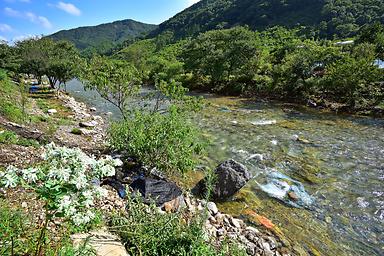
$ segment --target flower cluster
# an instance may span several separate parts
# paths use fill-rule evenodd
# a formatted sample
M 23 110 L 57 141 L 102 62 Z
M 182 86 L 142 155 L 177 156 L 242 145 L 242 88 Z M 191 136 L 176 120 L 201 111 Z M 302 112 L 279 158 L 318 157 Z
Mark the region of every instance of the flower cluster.
M 54 216 L 64 216 L 72 221 L 77 225 L 85 224 L 91 221 L 96 215 L 90 210 L 96 199 L 101 198 L 106 196 L 106 190 L 102 188 L 98 185 L 100 179 L 104 177 L 115 175 L 115 167 L 123 165 L 121 160 L 116 160 L 109 156 L 97 160 L 87 155 L 79 149 L 71 149 L 64 147 L 59 147 L 52 143 L 46 146 L 43 154 L 44 164 L 37 168 L 30 168 L 20 170 L 10 165 L 5 171 L 0 171 L 0 185 L 9 188 L 15 187 L 19 185 L 32 189 L 43 199 L 47 201 L 47 205 L 54 206 L 49 208 Z

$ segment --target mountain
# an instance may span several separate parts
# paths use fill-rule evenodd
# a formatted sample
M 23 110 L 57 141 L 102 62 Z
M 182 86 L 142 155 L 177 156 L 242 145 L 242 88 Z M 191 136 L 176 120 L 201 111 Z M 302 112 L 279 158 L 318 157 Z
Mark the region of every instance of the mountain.
M 168 30 L 173 31 L 176 37 L 181 37 L 192 36 L 209 30 L 223 28 L 229 28 L 238 25 L 247 25 L 253 29 L 264 29 L 272 26 L 279 25 L 288 27 L 305 26 L 311 31 L 315 31 L 323 37 L 333 37 L 334 34 L 344 37 L 353 36 L 362 25 L 378 21 L 384 23 L 384 0 L 202 0 L 161 24 L 151 35 L 156 35 Z
M 60 31 L 47 37 L 57 40 L 67 40 L 73 42 L 78 49 L 83 52 L 92 51 L 103 53 L 111 49 L 120 43 L 133 38 L 145 35 L 157 28 L 157 25 L 147 24 L 128 19 L 94 26 L 81 27 L 73 29 Z

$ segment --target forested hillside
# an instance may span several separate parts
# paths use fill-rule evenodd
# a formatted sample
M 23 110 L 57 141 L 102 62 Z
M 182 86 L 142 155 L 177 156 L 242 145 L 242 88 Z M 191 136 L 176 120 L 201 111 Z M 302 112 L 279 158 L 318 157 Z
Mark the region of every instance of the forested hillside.
M 51 38 L 55 40 L 68 40 L 75 44 L 76 47 L 85 54 L 90 54 L 93 52 L 103 53 L 107 52 L 118 44 L 122 42 L 136 37 L 145 35 L 156 28 L 156 25 L 147 24 L 128 19 L 127 20 L 117 21 L 96 26 L 81 27 L 79 28 L 68 30 L 63 30 L 49 36 Z
M 363 24 L 376 22 L 384 22 L 384 1 L 380 0 L 203 0 L 163 23 L 159 27 L 153 34 L 158 34 L 168 30 L 173 31 L 177 37 L 183 37 L 193 35 L 213 29 L 229 28 L 238 25 L 247 25 L 253 29 L 263 29 L 277 25 L 289 27 L 306 26 L 306 32 L 330 38 L 335 34 L 341 37 L 346 37 L 354 35 Z

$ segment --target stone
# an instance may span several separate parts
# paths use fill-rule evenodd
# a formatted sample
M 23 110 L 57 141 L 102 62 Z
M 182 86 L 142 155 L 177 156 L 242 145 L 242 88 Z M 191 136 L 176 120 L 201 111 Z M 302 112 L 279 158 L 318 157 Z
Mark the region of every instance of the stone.
M 262 245 L 264 253 L 263 255 L 268 256 L 273 256 L 274 254 L 270 247 L 270 244 L 267 242 L 263 242 Z
M 54 114 L 58 112 L 56 109 L 48 109 L 47 113 L 48 112 L 50 114 Z
M 94 107 L 92 107 L 88 109 L 92 112 L 95 112 L 97 109 Z
M 184 197 L 185 196 L 181 195 L 180 196 L 170 201 L 163 204 L 163 210 L 168 213 L 180 211 L 179 210 L 185 206 L 183 203 L 184 201 Z
M 212 216 L 214 216 L 218 213 L 218 209 L 215 203 L 213 202 L 208 202 L 207 205 L 207 207 Z
M 224 220 L 225 216 L 219 212 L 218 212 L 215 217 L 216 221 L 217 224 L 222 225 L 222 224 Z
M 255 233 L 253 234 L 259 235 L 262 233 L 257 229 L 253 227 L 249 226 L 245 228 L 245 231 Z
M 22 202 L 22 205 L 21 203 L 22 208 L 27 208 L 28 206 L 26 202 Z
M 226 234 L 226 230 L 224 228 L 220 228 L 218 229 L 217 230 L 217 237 L 225 236 Z
M 91 128 L 95 127 L 98 123 L 95 121 L 91 121 L 89 122 L 80 122 L 79 125 L 80 127 L 87 128 Z
M 221 164 L 215 169 L 216 181 L 213 185 L 212 194 L 212 198 L 216 201 L 224 201 L 229 199 L 233 196 L 249 181 L 251 177 L 250 173 L 245 166 L 239 163 L 234 160 L 230 159 Z M 193 188 L 194 193 L 201 194 L 205 192 L 206 188 L 206 180 L 204 179 L 198 183 L 194 189 Z
M 241 229 L 241 220 L 237 219 L 231 217 L 230 220 L 231 225 L 234 227 L 239 229 L 240 227 Z
M 71 235 L 71 238 L 75 247 L 81 246 L 85 243 L 96 251 L 96 256 L 129 256 L 124 246 L 121 242 L 118 237 L 107 232 L 103 230 L 98 231 L 93 231 L 88 233 L 82 234 L 77 234 Z
M 299 199 L 297 195 L 292 191 L 288 192 L 288 197 L 293 200 L 296 201 Z

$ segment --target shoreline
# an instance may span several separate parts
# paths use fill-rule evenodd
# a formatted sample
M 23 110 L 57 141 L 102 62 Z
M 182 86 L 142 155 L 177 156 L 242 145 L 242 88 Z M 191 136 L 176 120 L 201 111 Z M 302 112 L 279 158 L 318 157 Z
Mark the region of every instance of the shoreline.
M 271 226 L 266 218 L 259 223 L 262 230 L 248 225 L 242 220 L 220 212 L 217 208 L 215 203 L 197 199 L 184 191 L 183 204 L 187 207 L 177 210 L 186 211 L 195 214 L 199 212 L 203 214 L 205 211 L 208 215 L 204 227 L 210 241 L 218 246 L 225 239 L 235 240 L 246 249 L 249 255 L 290 255 L 289 243 L 285 240 L 280 238 L 274 229 L 274 225 Z M 100 116 L 94 115 L 92 107 L 78 101 L 67 93 L 59 92 L 57 99 L 65 107 L 69 109 L 71 113 L 69 117 L 73 122 L 69 125 L 59 125 L 57 129 L 49 140 L 54 141 L 60 145 L 72 148 L 76 147 L 80 148 L 86 152 L 98 155 L 103 155 L 106 151 L 105 139 L 107 126 L 107 122 Z M 124 200 L 120 199 L 115 190 L 109 187 L 108 191 L 112 197 L 99 207 L 108 211 L 114 209 L 118 211 L 124 209 Z M 39 150 L 35 150 L 37 154 L 33 161 L 26 161 L 29 158 L 28 153 L 33 149 L 19 146 L 14 149 L 15 153 L 25 152 L 20 155 L 18 166 L 29 165 L 35 161 L 39 161 Z M 82 122 L 91 122 L 93 121 L 97 122 L 94 127 L 84 128 L 85 134 L 77 135 L 70 132 Z M 20 203 L 17 199 L 18 190 L 13 192 L 11 197 L 16 196 L 13 200 L 15 204 Z M 24 202 L 22 202 L 25 209 L 37 209 Z M 9 144 L 1 148 L 1 154 L 5 148 L 9 148 Z M 165 211 L 171 213 L 174 209 Z

